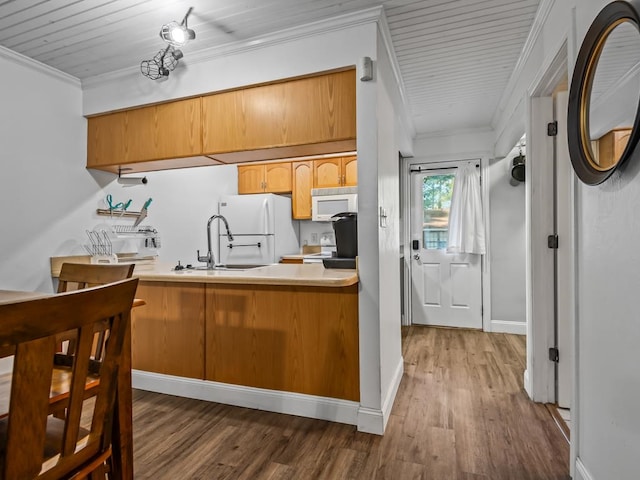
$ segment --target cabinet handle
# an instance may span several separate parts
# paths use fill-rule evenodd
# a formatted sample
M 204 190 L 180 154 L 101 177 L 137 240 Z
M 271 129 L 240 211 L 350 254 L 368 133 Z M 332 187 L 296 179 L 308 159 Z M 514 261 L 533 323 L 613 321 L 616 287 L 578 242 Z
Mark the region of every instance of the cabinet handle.
M 343 175 L 342 178 L 342 185 L 345 185 L 346 183 L 346 175 Z

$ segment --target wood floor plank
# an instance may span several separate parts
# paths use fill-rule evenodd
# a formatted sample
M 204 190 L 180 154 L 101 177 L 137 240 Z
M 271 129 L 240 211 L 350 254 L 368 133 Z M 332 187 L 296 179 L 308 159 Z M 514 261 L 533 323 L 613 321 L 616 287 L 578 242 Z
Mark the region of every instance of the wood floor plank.
M 568 480 L 569 447 L 545 406 L 530 401 L 522 387 L 526 344 L 521 336 L 414 326 L 402 330 L 405 371 L 384 437 L 361 433 L 351 426 L 139 391 L 134 391 L 134 446 L 136 479 L 253 479 L 286 480 L 290 479 L 489 480 Z

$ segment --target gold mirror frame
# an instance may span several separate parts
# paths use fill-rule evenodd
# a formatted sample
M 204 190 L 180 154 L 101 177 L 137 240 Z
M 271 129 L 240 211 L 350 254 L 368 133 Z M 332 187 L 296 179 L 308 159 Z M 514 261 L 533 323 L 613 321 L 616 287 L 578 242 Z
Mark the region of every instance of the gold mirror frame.
M 568 142 L 570 157 L 574 170 L 579 178 L 586 184 L 595 185 L 602 183 L 613 174 L 613 172 L 628 160 L 640 137 L 640 104 L 636 106 L 636 113 L 632 130 L 627 144 L 618 160 L 608 167 L 601 167 L 593 157 L 589 126 L 590 98 L 597 65 L 609 34 L 622 23 L 629 22 L 637 29 L 640 37 L 640 17 L 634 5 L 627 1 L 614 1 L 603 8 L 596 17 L 588 30 L 580 49 L 575 66 L 569 94 L 568 115 Z

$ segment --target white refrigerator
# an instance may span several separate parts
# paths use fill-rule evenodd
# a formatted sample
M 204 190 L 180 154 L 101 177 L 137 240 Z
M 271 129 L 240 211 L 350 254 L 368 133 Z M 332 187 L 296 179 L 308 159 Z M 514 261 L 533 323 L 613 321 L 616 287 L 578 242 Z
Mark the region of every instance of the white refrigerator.
M 219 198 L 219 214 L 226 218 L 233 240 L 229 241 L 223 226 L 219 228 L 219 241 L 220 263 L 228 265 L 244 265 L 249 264 L 262 265 L 278 263 L 283 255 L 299 252 L 299 225 L 297 221 L 292 220 L 291 198 L 273 194 L 255 194 L 253 195 L 227 195 Z

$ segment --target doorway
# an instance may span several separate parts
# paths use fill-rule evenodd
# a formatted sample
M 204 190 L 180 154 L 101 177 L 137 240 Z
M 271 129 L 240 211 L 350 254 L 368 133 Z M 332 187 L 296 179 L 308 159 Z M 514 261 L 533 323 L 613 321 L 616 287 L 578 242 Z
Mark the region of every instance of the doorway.
M 577 406 L 575 402 L 574 330 L 575 318 L 575 217 L 574 194 L 575 178 L 572 174 L 566 139 L 568 90 L 567 71 L 567 48 L 565 43 L 531 92 L 528 132 L 531 157 L 527 174 L 527 274 L 528 278 L 527 335 L 527 370 L 525 374 L 525 389 L 534 401 L 550 404 L 553 412 L 559 407 L 575 416 Z M 575 454 L 577 434 L 574 424 L 567 422 L 567 440 L 570 428 L 572 459 Z
M 447 253 L 449 228 L 449 214 L 457 170 L 468 161 L 415 166 L 411 171 L 410 192 L 410 213 L 411 311 L 411 324 L 482 329 L 482 255 L 462 253 Z

